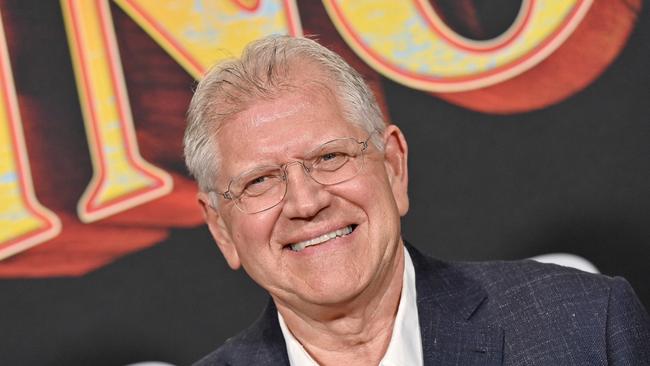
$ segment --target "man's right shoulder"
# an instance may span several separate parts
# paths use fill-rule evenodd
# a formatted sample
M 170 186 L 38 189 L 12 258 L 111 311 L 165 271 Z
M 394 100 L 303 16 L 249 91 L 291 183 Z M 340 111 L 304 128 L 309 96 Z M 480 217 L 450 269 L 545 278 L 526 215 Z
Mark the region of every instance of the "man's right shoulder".
M 255 330 L 255 324 L 244 331 L 235 336 L 228 339 L 218 348 L 200 360 L 193 364 L 193 366 L 206 366 L 227 365 L 231 366 L 248 364 L 246 358 L 255 348 L 259 342 L 256 338 L 259 336 Z
M 195 366 L 213 366 L 266 365 L 280 365 L 284 364 L 288 365 L 288 359 L 286 355 L 286 348 L 277 317 L 277 311 L 271 299 L 266 308 L 258 319 L 249 327 L 237 335 L 227 340 L 218 348 L 214 351 L 192 365 Z

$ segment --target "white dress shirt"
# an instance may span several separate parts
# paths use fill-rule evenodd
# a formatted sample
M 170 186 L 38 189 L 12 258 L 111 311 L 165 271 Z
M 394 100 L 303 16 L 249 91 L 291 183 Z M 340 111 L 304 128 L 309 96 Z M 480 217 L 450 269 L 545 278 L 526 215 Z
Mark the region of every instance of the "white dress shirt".
M 422 348 L 416 298 L 415 275 L 413 264 L 408 251 L 404 247 L 404 267 L 403 282 L 400 300 L 389 345 L 378 366 L 423 366 Z M 285 341 L 289 360 L 291 366 L 318 366 L 317 362 L 309 355 L 288 329 L 282 316 L 278 311 L 278 318 Z

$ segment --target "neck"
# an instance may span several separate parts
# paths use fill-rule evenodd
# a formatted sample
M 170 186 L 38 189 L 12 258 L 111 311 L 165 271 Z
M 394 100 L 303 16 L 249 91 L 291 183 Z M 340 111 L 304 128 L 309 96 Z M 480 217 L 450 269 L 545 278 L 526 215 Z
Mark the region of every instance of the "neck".
M 275 300 L 278 309 L 294 337 L 299 341 L 310 355 L 322 365 L 359 365 L 378 364 L 389 345 L 402 290 L 404 263 L 403 245 L 399 245 L 394 257 L 393 262 L 389 264 L 390 270 L 371 284 L 358 296 L 343 304 L 323 306 L 290 307 L 281 301 Z

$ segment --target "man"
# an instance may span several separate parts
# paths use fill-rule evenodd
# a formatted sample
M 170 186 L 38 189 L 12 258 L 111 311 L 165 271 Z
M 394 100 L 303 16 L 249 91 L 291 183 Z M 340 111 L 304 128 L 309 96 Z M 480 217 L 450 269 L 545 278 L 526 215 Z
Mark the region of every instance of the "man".
M 424 256 L 401 239 L 400 219 L 408 210 L 407 144 L 398 126 L 385 124 L 374 97 L 360 76 L 336 54 L 308 39 L 272 36 L 249 44 L 240 59 L 226 61 L 211 69 L 199 84 L 189 110 L 185 144 L 186 164 L 199 183 L 199 201 L 212 234 L 231 269 L 243 267 L 251 278 L 268 291 L 272 299 L 261 318 L 249 328 L 200 361 L 198 365 L 512 365 L 648 364 L 650 357 L 650 319 L 625 280 L 586 274 L 575 270 L 531 262 L 447 263 Z

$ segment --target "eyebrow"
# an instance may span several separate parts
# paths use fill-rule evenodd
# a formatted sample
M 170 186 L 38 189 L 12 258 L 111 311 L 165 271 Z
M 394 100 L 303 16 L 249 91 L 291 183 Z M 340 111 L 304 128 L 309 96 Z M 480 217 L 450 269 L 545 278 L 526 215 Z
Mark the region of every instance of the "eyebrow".
M 231 176 L 230 180 L 232 180 L 255 170 L 267 167 L 278 167 L 292 161 L 303 161 L 313 159 L 318 151 L 324 144 L 337 140 L 350 138 L 354 139 L 358 141 L 356 137 L 350 136 L 346 137 L 339 137 L 329 138 L 325 139 L 319 143 L 312 149 L 305 153 L 301 154 L 301 158 L 286 159 L 280 162 L 265 162 L 259 163 L 259 160 L 255 160 L 257 164 L 248 166 L 240 170 L 240 172 L 235 175 Z

